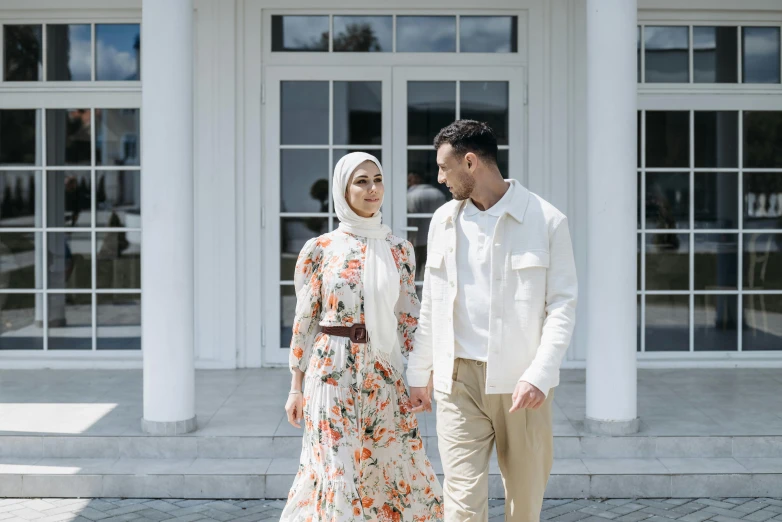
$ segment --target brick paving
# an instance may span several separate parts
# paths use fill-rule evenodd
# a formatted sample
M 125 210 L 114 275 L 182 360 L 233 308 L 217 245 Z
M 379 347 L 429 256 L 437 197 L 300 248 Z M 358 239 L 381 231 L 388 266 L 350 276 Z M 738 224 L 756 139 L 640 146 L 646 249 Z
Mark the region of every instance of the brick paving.
M 124 499 L 112 498 L 90 499 L 0 499 L 0 522 L 213 522 L 255 522 L 279 519 L 285 501 L 279 500 L 196 500 L 174 499 Z M 545 501 L 541 519 L 550 522 L 604 522 L 608 520 L 620 522 L 667 522 L 673 520 L 685 522 L 733 522 L 738 521 L 761 522 L 782 522 L 782 498 L 704 498 L 700 499 L 564 499 Z M 490 522 L 504 521 L 504 500 L 490 500 Z

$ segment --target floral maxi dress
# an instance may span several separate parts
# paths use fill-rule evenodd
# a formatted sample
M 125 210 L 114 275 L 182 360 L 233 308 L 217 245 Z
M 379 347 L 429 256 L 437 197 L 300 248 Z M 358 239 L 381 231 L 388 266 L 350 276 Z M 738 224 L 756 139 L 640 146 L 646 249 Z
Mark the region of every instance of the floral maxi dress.
M 416 420 L 402 376 L 379 357 L 369 344 L 352 343 L 348 338 L 331 336 L 321 333 L 319 326 L 348 326 L 364 322 L 362 274 L 366 249 L 366 239 L 339 230 L 311 240 L 305 245 L 298 259 L 294 278 L 298 300 L 293 328 L 290 359 L 291 367 L 305 371 L 304 396 L 304 433 L 300 465 L 281 518 L 284 522 L 402 521 L 407 522 L 442 521 L 443 516 L 441 487 L 423 448 Z M 397 306 L 399 343 L 405 355 L 412 350 L 420 305 L 414 284 L 415 264 L 412 246 L 405 240 L 389 235 L 388 240 L 403 284 Z

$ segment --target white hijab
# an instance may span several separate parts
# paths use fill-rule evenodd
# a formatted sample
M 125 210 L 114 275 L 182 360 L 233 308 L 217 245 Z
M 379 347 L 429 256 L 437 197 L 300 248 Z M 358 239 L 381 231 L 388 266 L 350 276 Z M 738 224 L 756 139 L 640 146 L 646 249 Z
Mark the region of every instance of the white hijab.
M 342 157 L 335 167 L 332 188 L 335 212 L 340 222 L 339 229 L 367 239 L 367 247 L 362 279 L 364 290 L 364 315 L 371 346 L 379 351 L 381 356 L 399 372 L 403 371 L 402 357 L 397 334 L 398 322 L 395 312 L 395 307 L 399 297 L 401 281 L 389 244 L 386 239 L 391 232 L 390 228 L 382 223 L 382 215 L 379 211 L 371 217 L 365 218 L 357 215 L 349 205 L 345 196 L 350 178 L 358 166 L 364 162 L 371 160 L 383 174 L 381 163 L 372 155 L 360 152 L 354 152 Z

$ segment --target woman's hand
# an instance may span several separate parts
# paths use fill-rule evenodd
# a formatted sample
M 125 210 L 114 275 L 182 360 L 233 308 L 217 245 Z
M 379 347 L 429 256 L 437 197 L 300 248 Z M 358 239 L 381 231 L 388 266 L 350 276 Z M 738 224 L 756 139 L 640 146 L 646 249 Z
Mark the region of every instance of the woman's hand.
M 285 406 L 288 422 L 299 429 L 301 427 L 300 422 L 303 417 L 303 393 L 292 391 L 289 396 Z

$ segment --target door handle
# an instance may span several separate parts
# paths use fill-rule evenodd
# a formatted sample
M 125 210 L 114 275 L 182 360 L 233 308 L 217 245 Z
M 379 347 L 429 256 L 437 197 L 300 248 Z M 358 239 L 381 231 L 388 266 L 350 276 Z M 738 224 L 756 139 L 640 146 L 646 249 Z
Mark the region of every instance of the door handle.
M 417 232 L 419 229 L 419 227 L 415 226 L 406 226 L 399 228 L 403 231 Z

